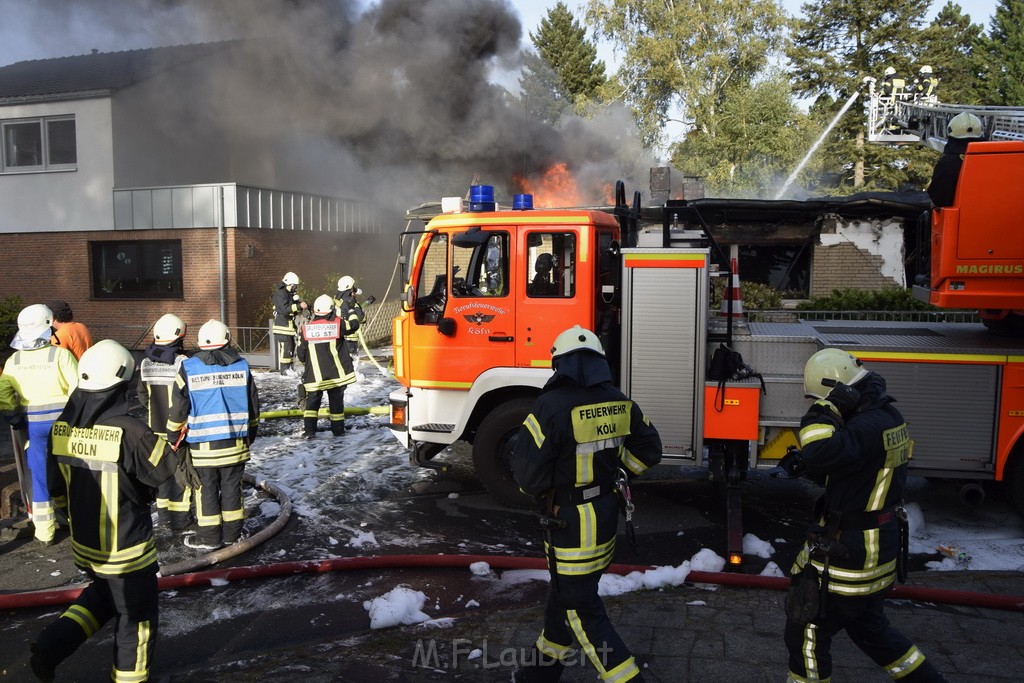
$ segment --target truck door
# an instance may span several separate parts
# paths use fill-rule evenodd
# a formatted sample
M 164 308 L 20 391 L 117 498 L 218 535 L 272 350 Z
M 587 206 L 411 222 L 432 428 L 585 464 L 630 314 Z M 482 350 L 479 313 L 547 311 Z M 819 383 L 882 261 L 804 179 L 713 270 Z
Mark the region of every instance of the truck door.
M 410 333 L 411 358 L 416 358 L 416 365 L 405 370 L 413 386 L 433 388 L 467 389 L 481 372 L 491 367 L 512 366 L 514 357 L 514 309 L 509 283 L 509 232 L 502 230 L 487 231 L 472 228 L 464 233 L 435 234 L 423 259 L 419 275 L 414 320 Z
M 520 367 L 550 367 L 550 352 L 555 337 L 570 326 L 577 324 L 593 329 L 593 295 L 590 276 L 593 266 L 585 250 L 580 249 L 583 228 L 559 226 L 539 226 L 519 233 L 521 239 L 515 247 L 516 257 L 513 262 L 518 270 L 514 275 L 517 307 L 516 322 L 516 365 Z

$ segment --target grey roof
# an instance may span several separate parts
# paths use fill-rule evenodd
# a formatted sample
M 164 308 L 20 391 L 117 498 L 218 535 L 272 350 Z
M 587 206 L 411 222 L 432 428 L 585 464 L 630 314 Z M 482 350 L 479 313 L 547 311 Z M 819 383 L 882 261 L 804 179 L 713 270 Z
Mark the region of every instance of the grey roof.
M 161 71 L 186 63 L 203 59 L 235 43 L 232 41 L 173 46 L 100 53 L 17 62 L 0 68 L 0 100 L 34 99 L 41 100 L 71 96 L 84 93 L 111 92 L 126 88 L 142 81 Z

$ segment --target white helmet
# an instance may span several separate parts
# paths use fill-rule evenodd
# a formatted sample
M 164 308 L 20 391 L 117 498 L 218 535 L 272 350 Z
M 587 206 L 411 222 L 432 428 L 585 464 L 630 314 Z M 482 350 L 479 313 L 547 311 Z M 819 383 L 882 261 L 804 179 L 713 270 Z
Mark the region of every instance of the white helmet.
M 85 391 L 100 391 L 112 388 L 131 379 L 135 369 L 135 362 L 130 352 L 114 340 L 107 339 L 98 342 L 84 352 L 78 364 L 80 380 L 78 384 L 78 388 Z
M 25 341 L 33 340 L 45 336 L 49 339 L 53 316 L 51 310 L 43 304 L 33 304 L 24 308 L 18 315 L 18 338 Z
M 886 67 L 884 71 L 884 75 L 887 76 L 895 75 L 897 73 L 896 72 L 895 68 L 890 66 L 891 67 Z
M 154 325 L 154 342 L 159 345 L 169 345 L 180 339 L 184 338 L 187 332 L 187 325 L 177 316 L 169 313 L 162 316 Z
M 300 282 L 299 277 L 293 272 L 287 272 L 282 279 L 283 283 L 287 286 L 297 286 Z
M 838 348 L 830 348 L 819 351 L 810 357 L 805 365 L 804 374 L 804 388 L 806 397 L 824 399 L 833 387 L 837 384 L 853 385 L 868 374 L 861 361 L 849 353 Z
M 983 125 L 980 118 L 968 112 L 962 112 L 950 120 L 948 127 L 948 135 L 953 137 L 962 138 L 980 138 L 984 135 Z
M 337 289 L 342 292 L 353 289 L 355 285 L 354 279 L 350 276 L 345 275 L 340 278 L 337 283 Z
M 323 294 L 318 296 L 314 303 L 313 310 L 314 314 L 319 315 L 325 315 L 331 312 L 334 308 L 334 299 L 329 295 Z
M 224 323 L 217 320 L 211 319 L 202 325 L 198 333 L 198 342 L 200 349 L 209 350 L 221 348 L 227 345 L 230 340 L 230 334 L 227 327 Z
M 931 66 L 929 65 L 924 65 L 920 68 L 919 73 L 924 74 L 932 74 L 933 70 Z
M 551 351 L 553 360 L 558 357 L 571 352 L 581 350 L 588 350 L 603 356 L 605 355 L 602 345 L 596 335 L 592 331 L 577 325 L 559 334 L 555 341 Z

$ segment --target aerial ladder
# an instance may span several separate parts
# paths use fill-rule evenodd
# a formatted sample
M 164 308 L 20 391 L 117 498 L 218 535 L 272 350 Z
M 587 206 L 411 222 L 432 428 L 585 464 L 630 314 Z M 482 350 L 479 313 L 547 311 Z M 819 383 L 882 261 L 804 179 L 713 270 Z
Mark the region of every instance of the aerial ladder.
M 893 145 L 906 144 L 923 144 L 939 152 L 944 149 L 949 121 L 958 114 L 966 112 L 976 115 L 983 123 L 987 139 L 994 141 L 1024 141 L 1024 107 L 979 106 L 941 103 L 934 97 L 916 97 L 911 93 L 900 93 L 890 96 L 882 95 L 875 87 L 875 78 L 869 77 L 864 80 L 868 88 L 868 141 L 872 143 Z
M 935 98 L 917 98 L 906 92 L 886 97 L 875 90 L 875 78 L 864 79 L 868 89 L 868 141 L 880 145 L 922 144 L 941 152 L 945 147 L 950 119 L 964 112 L 977 116 L 983 124 L 984 139 L 967 144 L 953 205 L 934 209 L 921 219 L 930 222 L 927 263 L 914 286 L 914 297 L 941 308 L 978 309 L 981 318 L 992 331 L 1024 334 L 1024 194 L 1019 190 L 1024 176 L 1024 107 L 979 106 L 941 103 Z

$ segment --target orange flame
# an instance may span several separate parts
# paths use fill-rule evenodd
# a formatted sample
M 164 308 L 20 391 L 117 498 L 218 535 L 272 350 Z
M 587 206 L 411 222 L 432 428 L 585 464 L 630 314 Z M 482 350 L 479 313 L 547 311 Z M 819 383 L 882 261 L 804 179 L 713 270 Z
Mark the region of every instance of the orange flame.
M 567 163 L 556 163 L 543 172 L 539 178 L 529 178 L 519 175 L 513 176 L 512 183 L 518 193 L 533 194 L 533 200 L 535 208 L 551 208 L 581 206 L 580 193 L 575 179 L 569 170 Z

